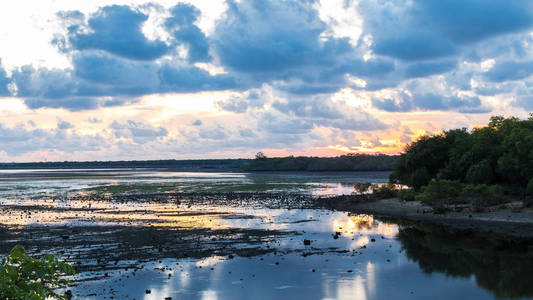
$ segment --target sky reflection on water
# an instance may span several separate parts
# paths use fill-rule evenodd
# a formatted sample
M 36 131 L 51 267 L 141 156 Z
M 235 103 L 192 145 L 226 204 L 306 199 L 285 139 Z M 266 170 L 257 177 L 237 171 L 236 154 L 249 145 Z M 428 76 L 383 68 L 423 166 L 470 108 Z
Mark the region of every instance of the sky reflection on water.
M 405 256 L 400 242 L 395 238 L 399 229 L 398 225 L 378 221 L 367 215 L 350 216 L 345 213 L 316 210 L 272 211 L 264 210 L 257 213 L 273 222 L 260 222 L 256 219 L 236 220 L 226 220 L 230 226 L 272 226 L 277 229 L 283 227 L 287 230 L 296 230 L 303 235 L 282 237 L 277 245 L 278 253 L 246 258 L 211 257 L 203 259 L 186 259 L 182 260 L 168 259 L 148 264 L 134 276 L 132 271 L 124 271 L 104 281 L 89 281 L 78 286 L 75 291 L 85 296 L 97 293 L 99 299 L 109 298 L 162 299 L 169 296 L 173 299 L 460 299 L 491 299 L 490 293 L 478 287 L 472 278 L 452 278 L 441 273 L 425 274 L 417 264 Z M 304 238 L 312 241 L 310 247 L 303 244 Z M 342 234 L 334 240 L 335 232 L 340 230 Z M 313 220 L 304 223 L 300 220 Z
M 257 190 L 263 192 L 292 192 L 320 195 L 351 193 L 355 182 L 385 182 L 387 172 L 342 174 L 333 173 L 239 174 L 155 172 L 109 171 L 80 171 L 64 170 L 50 175 L 44 171 L 0 173 L 0 206 L 0 224 L 16 225 L 23 230 L 27 226 L 60 226 L 84 228 L 88 223 L 98 226 L 116 225 L 149 228 L 163 227 L 181 231 L 205 229 L 208 234 L 198 237 L 193 233 L 187 238 L 211 240 L 211 229 L 249 229 L 265 232 L 282 231 L 287 234 L 271 235 L 257 243 L 247 243 L 245 234 L 240 231 L 241 238 L 230 251 L 258 246 L 260 254 L 275 249 L 273 253 L 244 257 L 214 254 L 203 258 L 161 259 L 144 254 L 141 270 L 127 269 L 81 272 L 76 279 L 99 278 L 107 272 L 109 276 L 98 280 L 80 281 L 72 289 L 77 299 L 162 299 L 169 297 L 176 299 L 480 299 L 533 297 L 533 288 L 529 282 L 533 261 L 531 251 L 521 252 L 514 249 L 499 249 L 498 244 L 437 229 L 419 228 L 381 221 L 370 215 L 360 215 L 316 209 L 272 209 L 257 207 L 182 204 L 178 202 L 136 201 L 76 200 L 65 195 L 100 193 L 158 193 L 168 191 L 187 191 L 232 192 Z M 147 250 L 159 246 L 146 243 Z M 233 239 L 231 232 L 222 239 Z M 38 207 L 29 213 L 25 208 Z M 137 261 L 115 263 L 127 265 Z M 304 245 L 304 240 L 309 240 L 311 245 Z M 75 236 L 68 239 L 77 241 Z

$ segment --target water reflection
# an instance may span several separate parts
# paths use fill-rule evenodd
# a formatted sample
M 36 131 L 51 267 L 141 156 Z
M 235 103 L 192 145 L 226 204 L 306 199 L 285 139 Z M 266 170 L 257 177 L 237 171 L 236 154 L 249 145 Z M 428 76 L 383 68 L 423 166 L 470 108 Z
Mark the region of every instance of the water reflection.
M 408 258 L 416 262 L 424 272 L 429 274 L 439 272 L 453 277 L 468 278 L 474 277 L 477 284 L 493 293 L 497 298 L 512 298 L 533 297 L 533 286 L 531 282 L 531 273 L 533 269 L 533 253 L 528 249 L 528 245 L 516 240 L 506 238 L 475 234 L 471 232 L 459 232 L 438 227 L 425 226 L 424 228 L 418 227 L 408 227 L 400 230 L 398 236 Z
M 20 226 L 15 230 L 0 228 L 0 248 L 5 252 L 15 243 L 22 243 L 32 251 L 51 252 L 78 264 L 80 282 L 72 288 L 77 298 L 84 299 L 162 299 L 169 297 L 176 299 L 474 299 L 533 297 L 533 285 L 529 284 L 530 272 L 533 268 L 533 256 L 526 246 L 511 241 L 450 232 L 440 228 L 407 226 L 378 220 L 373 216 L 312 209 L 268 209 L 263 207 L 211 205 L 190 206 L 171 201 L 161 202 L 152 200 L 132 201 L 90 200 L 77 201 L 67 195 L 74 192 L 80 195 L 175 191 L 237 192 L 242 191 L 292 191 L 320 194 L 351 192 L 354 181 L 381 181 L 379 176 L 355 174 L 239 174 L 109 171 L 80 172 L 74 176 L 72 170 L 65 170 L 50 177 L 39 173 L 37 178 L 19 174 L 6 174 L 0 181 L 0 224 Z M 102 272 L 108 273 L 109 277 L 102 277 Z M 104 279 L 83 281 L 88 278 Z
M 424 249 L 426 243 L 417 244 L 419 234 L 406 227 L 400 229 L 398 225 L 380 221 L 369 215 L 350 215 L 346 213 L 320 210 L 250 210 L 249 215 L 255 212 L 256 218 L 230 218 L 225 220 L 227 226 L 250 226 L 254 228 L 265 228 L 283 223 L 286 229 L 298 231 L 301 235 L 280 237 L 277 242 L 269 244 L 277 247 L 278 252 L 258 256 L 229 258 L 225 256 L 212 256 L 200 259 L 168 259 L 147 264 L 133 276 L 131 271 L 113 275 L 112 280 L 83 282 L 74 290 L 80 298 L 112 289 L 114 298 L 161 299 L 168 297 L 175 299 L 393 299 L 487 299 L 492 297 L 485 287 L 470 279 L 468 272 L 462 277 L 449 277 L 447 269 L 425 269 L 417 252 L 412 252 L 411 247 Z M 336 239 L 332 237 L 340 228 L 345 232 Z M 302 242 L 305 238 L 312 241 L 310 246 L 305 246 Z M 431 258 L 431 254 L 422 251 L 422 256 Z M 512 294 L 501 294 L 507 298 Z M 235 211 L 240 216 L 243 211 Z M 260 222 L 268 218 L 270 222 Z M 146 289 L 150 290 L 150 294 L 146 294 Z
M 37 194 L 44 195 L 56 195 L 84 191 L 119 193 L 168 192 L 280 192 L 302 193 L 317 195 L 330 195 L 349 194 L 353 192 L 353 185 L 358 182 L 387 182 L 389 172 L 326 172 L 322 173 L 298 172 L 268 173 L 227 173 L 205 172 L 181 172 L 120 169 L 98 170 L 0 170 L 0 198 L 18 198 Z

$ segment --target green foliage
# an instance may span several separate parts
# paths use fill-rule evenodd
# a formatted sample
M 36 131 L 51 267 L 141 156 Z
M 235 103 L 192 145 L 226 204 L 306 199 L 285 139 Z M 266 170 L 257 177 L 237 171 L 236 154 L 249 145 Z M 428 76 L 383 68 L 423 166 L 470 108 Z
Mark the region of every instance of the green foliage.
M 415 196 L 415 199 L 433 207 L 441 207 L 446 205 L 461 204 L 471 204 L 475 208 L 479 208 L 506 203 L 509 202 L 509 197 L 505 196 L 504 189 L 498 185 L 472 184 L 464 184 L 458 181 L 448 180 L 444 179 L 430 182 L 427 186 L 423 187 L 421 192 Z
M 417 194 L 415 190 L 413 189 L 401 189 L 403 190 L 398 190 L 397 193 L 398 198 L 403 201 L 414 201 Z
M 474 164 L 467 170 L 465 181 L 469 183 L 478 184 L 490 184 L 493 180 L 493 169 L 488 160 L 484 160 L 479 163 Z
M 368 191 L 371 186 L 371 183 L 366 182 L 364 183 L 356 183 L 354 186 L 355 191 L 356 193 L 361 195 Z
M 13 248 L 8 256 L 2 259 L 2 263 L 0 267 L 0 299 L 20 299 L 43 300 L 48 298 L 63 299 L 68 299 L 68 296 L 55 293 L 53 289 L 67 287 L 68 281 L 60 276 L 76 274 L 73 267 L 66 263 L 59 261 L 52 255 L 48 254 L 40 259 L 35 259 L 28 257 L 25 250 L 22 246 L 18 245 Z
M 415 170 L 410 177 L 410 185 L 414 187 L 416 189 L 414 190 L 419 190 L 422 186 L 426 185 L 430 182 L 432 178 L 428 171 L 426 167 L 422 167 L 420 168 Z
M 495 205 L 504 203 L 509 202 L 509 197 L 504 196 L 504 192 L 502 187 L 498 185 L 487 185 L 483 184 L 477 185 L 468 184 L 463 186 L 460 196 L 460 198 L 473 204 L 474 207 L 482 207 Z
M 394 184 L 390 183 L 386 183 L 388 184 L 380 184 L 382 185 L 376 184 L 372 184 L 371 188 L 372 190 L 372 197 L 375 199 L 381 199 L 392 198 L 397 196 L 397 188 Z
M 458 204 L 466 202 L 459 197 L 462 190 L 463 186 L 459 181 L 442 179 L 444 180 L 431 181 L 428 185 L 423 187 L 418 195 L 416 195 L 415 199 L 429 205 L 435 207 L 443 205 L 452 204 Z
M 433 180 L 451 180 L 463 183 L 512 186 L 515 191 L 524 190 L 533 176 L 533 115 L 524 121 L 514 117 L 506 118 L 502 116 L 493 116 L 487 126 L 474 129 L 470 132 L 463 128 L 446 131 L 441 134 L 432 136 L 424 136 L 406 146 L 405 151 L 397 160 L 390 178 L 391 181 L 407 185 L 418 191 Z
M 394 170 L 390 178 L 393 182 L 397 182 L 414 187 L 417 191 L 423 186 L 428 184 L 432 178 L 435 178 L 440 169 L 444 167 L 446 162 L 449 149 L 449 143 L 445 135 L 437 135 L 435 136 L 423 136 L 414 142 L 407 145 L 405 151 L 396 162 L 394 166 Z

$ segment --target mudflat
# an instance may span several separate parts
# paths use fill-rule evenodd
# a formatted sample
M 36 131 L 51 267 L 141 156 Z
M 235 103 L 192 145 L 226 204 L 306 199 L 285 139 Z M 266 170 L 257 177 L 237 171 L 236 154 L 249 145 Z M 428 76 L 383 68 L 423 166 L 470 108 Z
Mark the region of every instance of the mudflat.
M 460 211 L 453 211 L 442 213 L 435 213 L 432 208 L 417 201 L 407 202 L 401 201 L 396 198 L 391 198 L 376 201 L 351 203 L 345 201 L 336 203 L 335 208 L 341 210 L 345 210 L 360 213 L 368 213 L 383 217 L 399 218 L 419 222 L 428 222 L 447 226 L 451 226 L 458 229 L 462 229 L 501 234 L 524 238 L 533 238 L 533 210 L 529 209 L 523 209 L 519 212 L 515 212 L 508 208 L 501 208 L 495 207 L 490 209 L 485 212 L 474 212 L 468 209 Z

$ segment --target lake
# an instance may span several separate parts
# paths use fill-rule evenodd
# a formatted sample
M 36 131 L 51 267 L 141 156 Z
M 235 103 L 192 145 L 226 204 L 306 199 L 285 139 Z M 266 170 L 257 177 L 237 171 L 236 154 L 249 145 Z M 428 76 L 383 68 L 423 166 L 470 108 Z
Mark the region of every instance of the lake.
M 385 183 L 389 172 L 308 173 L 194 173 L 116 169 L 112 170 L 26 170 L 0 171 L 0 196 L 1 250 L 4 255 L 14 244 L 23 244 L 31 255 L 52 253 L 74 265 L 78 272 L 69 288 L 76 299 L 249 299 L 533 299 L 533 286 L 529 283 L 533 264 L 531 249 L 518 246 L 507 238 L 452 230 L 445 228 L 396 220 L 380 219 L 371 215 L 326 210 L 312 205 L 316 197 L 350 194 L 356 182 Z

